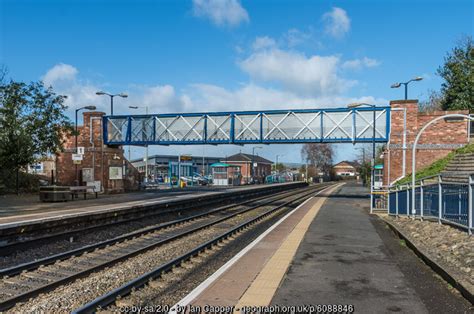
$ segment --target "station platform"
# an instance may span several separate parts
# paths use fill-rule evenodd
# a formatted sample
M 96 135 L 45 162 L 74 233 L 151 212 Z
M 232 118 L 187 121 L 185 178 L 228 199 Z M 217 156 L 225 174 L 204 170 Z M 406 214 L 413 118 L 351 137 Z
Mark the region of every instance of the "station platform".
M 236 255 L 175 305 L 173 309 L 202 308 L 208 305 L 231 308 L 234 313 L 255 313 L 256 307 L 268 307 L 260 313 L 278 313 L 278 306 L 329 305 L 347 306 L 336 310 L 321 308 L 327 312 L 386 313 L 395 312 L 412 313 L 449 312 L 464 312 L 467 308 L 465 302 L 456 298 L 406 247 L 402 247 L 379 219 L 369 214 L 369 195 L 366 189 L 355 183 L 346 183 L 330 187 L 317 196 L 313 197 L 288 214 Z
M 178 200 L 191 200 L 208 196 L 226 193 L 230 193 L 241 191 L 256 190 L 277 185 L 248 185 L 246 186 L 218 187 L 206 186 L 208 187 L 192 187 L 180 189 L 153 190 L 120 194 L 113 194 L 99 195 L 97 199 L 92 196 L 85 200 L 81 198 L 73 201 L 51 203 L 41 202 L 38 195 L 26 195 L 18 196 L 14 195 L 0 196 L 0 229 L 4 227 L 8 227 L 12 225 L 74 217 L 107 212 L 120 211 L 128 208 L 148 206 L 164 204 Z M 292 184 L 294 183 L 283 183 L 278 185 Z

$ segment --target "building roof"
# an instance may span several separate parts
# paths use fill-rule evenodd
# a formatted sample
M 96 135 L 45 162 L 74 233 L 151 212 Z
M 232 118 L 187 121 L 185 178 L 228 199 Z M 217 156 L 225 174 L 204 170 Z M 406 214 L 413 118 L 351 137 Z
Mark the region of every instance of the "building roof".
M 225 168 L 230 167 L 239 167 L 239 168 L 242 166 L 235 165 L 219 162 L 218 163 L 214 163 L 209 166 L 212 167 L 227 167 Z
M 148 156 L 148 160 L 154 159 L 155 158 L 174 159 L 178 160 L 178 155 L 168 155 L 165 154 L 161 155 L 152 155 Z M 140 157 L 142 158 L 138 158 L 130 160 L 131 163 L 144 161 L 143 160 L 144 157 Z M 204 156 L 205 159 L 218 159 L 216 160 L 222 159 L 222 157 Z M 193 159 L 200 159 L 204 158 L 201 156 L 197 156 L 191 155 L 189 156 Z
M 344 160 L 334 165 L 333 168 L 338 167 L 345 167 L 350 166 L 354 168 L 356 168 L 360 167 L 359 163 L 355 161 L 348 161 Z
M 251 154 L 239 153 L 228 157 L 224 159 L 227 162 L 252 162 L 252 159 L 254 162 L 261 163 L 272 164 L 273 162 L 257 155 L 252 156 Z

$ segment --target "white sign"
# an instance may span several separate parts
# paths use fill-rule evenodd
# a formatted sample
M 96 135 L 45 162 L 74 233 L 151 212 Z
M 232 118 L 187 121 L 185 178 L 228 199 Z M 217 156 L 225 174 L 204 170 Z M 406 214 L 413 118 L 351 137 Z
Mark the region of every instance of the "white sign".
M 83 155 L 81 154 L 72 154 L 72 160 L 75 161 L 82 161 L 83 159 Z
M 109 167 L 109 180 L 117 180 L 122 179 L 123 176 L 122 167 Z
M 82 174 L 83 182 L 93 182 L 94 180 L 94 175 L 93 168 L 82 168 Z
M 85 148 L 83 147 L 77 147 L 77 154 L 84 155 L 85 151 Z

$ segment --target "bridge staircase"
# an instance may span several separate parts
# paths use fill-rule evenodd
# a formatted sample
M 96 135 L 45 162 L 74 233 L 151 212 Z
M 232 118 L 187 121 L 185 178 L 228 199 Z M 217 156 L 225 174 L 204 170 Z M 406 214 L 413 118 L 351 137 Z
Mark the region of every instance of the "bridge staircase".
M 462 183 L 468 184 L 469 179 L 469 175 L 474 173 L 474 153 L 469 153 L 465 154 L 458 154 L 452 159 L 441 173 L 442 180 L 445 182 Z

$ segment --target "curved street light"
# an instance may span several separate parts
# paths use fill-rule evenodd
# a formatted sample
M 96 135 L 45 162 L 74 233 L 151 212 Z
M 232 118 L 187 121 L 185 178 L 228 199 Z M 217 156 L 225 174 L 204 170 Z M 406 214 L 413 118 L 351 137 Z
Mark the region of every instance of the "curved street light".
M 96 95 L 102 96 L 103 95 L 109 96 L 111 100 L 111 115 L 113 115 L 113 98 L 117 96 L 119 97 L 126 98 L 128 97 L 128 95 L 124 93 L 115 94 L 111 94 L 103 91 L 99 91 L 95 93 L 97 94 Z
M 412 150 L 412 206 L 411 206 L 413 216 L 416 214 L 415 203 L 416 196 L 415 194 L 416 164 L 416 146 L 421 136 L 425 129 L 437 121 L 447 118 L 461 118 L 470 120 L 474 122 L 474 117 L 470 117 L 469 115 L 459 114 L 445 114 L 447 115 L 440 116 L 432 120 L 423 126 L 423 127 L 418 133 L 414 142 Z M 442 210 L 440 207 L 439 209 L 440 213 Z
M 401 82 L 395 83 L 391 85 L 391 88 L 398 88 L 402 85 L 404 85 L 405 89 L 405 100 L 407 100 L 407 87 L 409 83 L 415 81 L 419 81 L 423 80 L 423 78 L 419 76 L 418 76 L 406 82 Z

